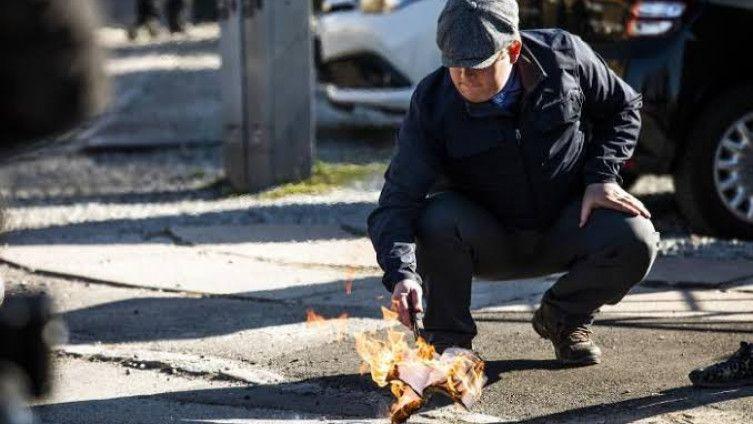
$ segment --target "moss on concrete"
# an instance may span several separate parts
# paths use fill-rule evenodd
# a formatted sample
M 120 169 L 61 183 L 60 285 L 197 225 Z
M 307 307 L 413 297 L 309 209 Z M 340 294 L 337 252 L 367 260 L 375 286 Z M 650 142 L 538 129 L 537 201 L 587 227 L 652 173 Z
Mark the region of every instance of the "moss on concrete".
M 259 198 L 270 199 L 279 198 L 292 195 L 309 194 L 316 194 L 323 193 L 332 189 L 345 186 L 356 181 L 361 180 L 378 173 L 383 173 L 386 169 L 388 163 L 382 162 L 375 162 L 362 164 L 342 163 L 332 163 L 320 161 L 316 161 L 313 166 L 311 176 L 303 181 L 283 184 L 264 191 L 258 194 Z

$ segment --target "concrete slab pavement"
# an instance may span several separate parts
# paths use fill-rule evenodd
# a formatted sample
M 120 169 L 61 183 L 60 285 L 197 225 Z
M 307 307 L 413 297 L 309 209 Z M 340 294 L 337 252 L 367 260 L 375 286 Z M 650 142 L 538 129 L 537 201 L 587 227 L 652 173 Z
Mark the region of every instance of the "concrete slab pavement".
M 29 242 L 16 239 L 5 240 L 10 244 L 0 250 L 0 259 L 30 269 L 133 287 L 155 288 L 172 291 L 285 301 L 304 301 L 309 304 L 321 304 L 378 308 L 379 305 L 388 304 L 389 295 L 380 282 L 381 272 L 370 262 L 374 254 L 369 242 L 363 238 L 354 238 L 336 227 L 278 226 L 259 225 L 244 227 L 220 227 L 214 235 L 209 227 L 196 229 L 182 227 L 175 230 L 175 234 L 194 245 L 176 245 L 165 242 L 147 242 L 138 234 L 108 236 L 107 242 L 86 238 L 67 238 L 57 243 L 38 241 Z M 555 280 L 550 277 L 502 282 L 478 281 L 473 286 L 473 308 L 517 302 L 533 305 L 537 299 Z M 280 228 L 277 237 L 288 241 L 270 241 L 264 238 L 272 235 Z M 311 239 L 314 235 L 327 237 L 323 240 Z
M 28 237 L 21 231 L 6 239 L 7 246 L 0 250 L 0 259 L 31 269 L 134 287 L 158 288 L 172 291 L 353 307 L 376 308 L 388 300 L 379 280 L 380 274 L 369 239 L 355 236 L 338 225 L 258 225 L 176 226 L 167 230 L 169 237 L 150 237 L 137 233 L 111 234 L 73 229 L 45 237 L 44 232 Z M 642 292 L 640 301 L 626 302 L 607 309 L 613 312 L 667 314 L 723 313 L 732 316 L 750 309 L 751 299 L 744 295 L 716 289 L 732 288 L 753 278 L 753 263 L 746 261 L 725 261 L 696 258 L 659 258 L 644 285 L 656 289 Z M 555 275 L 534 279 L 499 282 L 478 280 L 473 286 L 472 309 L 491 308 L 498 311 L 529 311 L 534 309 L 540 296 L 557 279 Z M 350 296 L 341 296 L 347 290 Z
M 339 225 L 283 225 L 265 224 L 245 226 L 172 226 L 171 231 L 181 240 L 200 248 L 242 257 L 261 258 L 277 262 L 332 266 L 360 270 L 379 271 L 373 247 L 368 239 L 356 236 L 346 231 Z
M 652 270 L 646 278 L 648 284 L 654 283 L 677 286 L 720 287 L 724 285 L 733 285 L 737 282 L 753 276 L 753 261 L 739 260 L 723 260 L 700 258 L 665 257 L 667 258 L 658 258 Z
M 310 268 L 277 264 L 256 259 L 237 256 L 233 257 L 200 249 L 156 243 L 148 244 L 116 243 L 106 245 L 87 245 L 65 244 L 41 246 L 16 246 L 2 249 L 0 256 L 3 260 L 31 269 L 136 287 L 145 287 L 176 291 L 255 298 L 290 300 L 332 290 L 334 284 L 341 290 L 344 278 L 353 276 L 340 269 Z

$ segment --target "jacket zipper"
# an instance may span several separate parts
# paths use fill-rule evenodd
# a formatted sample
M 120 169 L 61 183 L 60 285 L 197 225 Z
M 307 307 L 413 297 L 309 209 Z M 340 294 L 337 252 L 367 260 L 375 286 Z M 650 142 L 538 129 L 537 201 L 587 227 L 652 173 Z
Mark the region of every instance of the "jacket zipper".
M 522 137 L 520 129 L 527 102 L 528 94 L 522 100 L 520 111 L 520 115 L 518 118 L 518 122 L 515 131 L 516 142 L 521 160 L 523 164 L 524 171 L 531 198 L 531 201 L 534 211 L 533 210 L 538 227 L 542 221 L 540 214 L 540 207 L 536 191 L 534 189 L 529 170 L 529 165 L 523 150 L 522 143 Z

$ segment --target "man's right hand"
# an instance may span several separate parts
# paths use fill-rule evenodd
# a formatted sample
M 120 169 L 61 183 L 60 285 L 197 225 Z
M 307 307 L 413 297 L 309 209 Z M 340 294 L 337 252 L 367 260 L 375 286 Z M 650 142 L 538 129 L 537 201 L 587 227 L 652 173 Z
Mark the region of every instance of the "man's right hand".
M 399 321 L 404 325 L 410 329 L 412 328 L 410 313 L 410 306 L 416 312 L 423 312 L 422 303 L 423 290 L 420 284 L 413 280 L 407 279 L 399 282 L 394 286 L 392 297 L 392 303 L 396 309 Z

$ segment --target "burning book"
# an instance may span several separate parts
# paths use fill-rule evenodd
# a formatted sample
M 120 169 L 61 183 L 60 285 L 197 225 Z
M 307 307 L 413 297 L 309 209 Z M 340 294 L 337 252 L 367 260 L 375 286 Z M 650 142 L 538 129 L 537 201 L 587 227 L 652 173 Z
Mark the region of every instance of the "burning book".
M 389 386 L 396 399 L 390 408 L 391 419 L 393 423 L 402 423 L 423 406 L 431 393 L 440 392 L 450 397 L 453 401 L 467 409 L 471 407 L 478 399 L 486 380 L 483 361 L 471 351 L 458 348 L 448 348 L 440 356 L 433 347 L 420 338 L 416 342 L 415 347 L 410 347 L 403 332 L 388 330 L 386 340 L 364 334 L 356 334 L 356 348 L 364 363 L 362 371 L 369 371 L 374 382 L 381 387 Z M 395 319 L 394 313 L 383 308 L 385 319 Z

